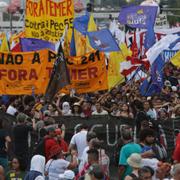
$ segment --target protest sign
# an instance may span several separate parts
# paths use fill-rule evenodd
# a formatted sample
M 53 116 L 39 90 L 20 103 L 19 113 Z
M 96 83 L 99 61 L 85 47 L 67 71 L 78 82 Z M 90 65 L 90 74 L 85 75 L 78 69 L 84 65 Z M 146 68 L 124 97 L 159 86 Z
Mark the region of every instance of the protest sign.
M 70 90 L 73 89 L 78 93 L 94 92 L 95 91 L 108 89 L 107 76 L 107 72 L 104 53 L 98 51 L 94 51 L 83 56 L 76 56 L 70 57 L 66 60 L 69 72 L 71 85 L 65 86 L 67 87 L 62 90 L 62 92 L 69 93 Z
M 31 38 L 36 38 L 46 40 L 46 41 L 57 42 L 59 39 L 63 34 L 65 27 L 68 26 L 68 28 L 72 28 L 73 18 L 74 15 L 73 0 L 61 0 L 56 1 L 50 0 L 36 0 L 38 1 L 31 0 L 27 0 L 26 3 L 26 10 L 25 29 L 26 37 Z
M 32 90 L 34 94 L 39 94 L 44 93 L 50 77 L 53 65 L 54 60 L 56 59 L 56 55 L 54 52 L 47 50 L 40 50 L 42 51 L 24 53 L 20 52 L 21 53 L 8 53 L 0 52 L 0 94 L 17 95 L 28 94 L 32 94 Z
M 159 15 L 156 19 L 155 24 L 155 28 L 158 29 L 162 29 L 169 28 L 169 23 L 168 22 L 167 15 L 165 14 L 159 14 Z

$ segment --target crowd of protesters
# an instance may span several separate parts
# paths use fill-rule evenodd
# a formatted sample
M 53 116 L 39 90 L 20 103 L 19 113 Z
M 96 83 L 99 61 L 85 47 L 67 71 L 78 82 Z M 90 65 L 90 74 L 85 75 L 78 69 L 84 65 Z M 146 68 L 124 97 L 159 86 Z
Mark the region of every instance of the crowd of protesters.
M 128 83 L 121 84 L 109 91 L 105 91 L 82 94 L 78 94 L 73 91 L 68 95 L 61 93 L 57 94 L 51 102 L 47 101 L 43 95 L 21 96 L 1 96 L 0 109 L 4 112 L 16 117 L 17 121 L 12 124 L 12 132 L 10 135 L 4 127 L 4 121 L 0 120 L 0 179 L 6 179 L 10 180 L 19 179 L 31 180 L 46 179 L 52 180 L 65 179 L 83 179 L 87 180 L 114 179 L 123 179 L 128 180 L 135 179 L 144 180 L 159 179 L 157 180 L 169 179 L 180 180 L 180 133 L 178 129 L 176 131 L 176 141 L 173 153 L 170 155 L 158 135 L 158 130 L 153 124 L 158 120 L 166 121 L 171 118 L 176 118 L 180 117 L 179 70 L 169 63 L 164 69 L 165 78 L 164 81 L 164 87 L 161 93 L 146 97 L 141 96 L 139 89 L 140 81 L 133 80 Z M 102 141 L 95 132 L 89 131 L 89 127 L 85 124 L 82 124 L 78 132 L 71 137 L 67 143 L 64 139 L 66 135 L 66 128 L 64 124 L 57 125 L 54 116 L 74 116 L 82 118 L 87 118 L 91 116 L 97 116 L 100 115 L 105 115 L 128 118 L 132 120 L 136 123 L 136 141 L 134 141 L 134 130 L 128 125 L 123 128 L 116 148 L 117 152 L 115 158 L 118 168 L 116 177 L 111 178 L 110 158 L 107 153 Z M 30 141 L 32 134 L 37 134 L 37 141 L 33 148 L 32 153 L 29 153 Z M 11 158 L 8 152 L 11 147 Z

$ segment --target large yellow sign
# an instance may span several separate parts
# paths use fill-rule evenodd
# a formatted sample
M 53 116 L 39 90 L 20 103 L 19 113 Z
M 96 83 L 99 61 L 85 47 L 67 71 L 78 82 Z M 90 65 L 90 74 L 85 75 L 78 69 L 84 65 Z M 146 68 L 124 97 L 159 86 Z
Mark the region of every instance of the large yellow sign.
M 53 63 L 54 62 L 56 58 L 56 54 L 48 50 L 42 50 L 37 52 L 19 53 L 6 53 L 0 52 L 0 94 L 14 95 L 33 94 L 44 94 L 52 71 Z
M 73 0 L 26 0 L 26 12 L 25 25 L 25 29 L 26 37 L 32 38 L 36 38 L 45 40 L 53 42 L 57 42 L 63 34 L 64 30 L 66 26 L 71 29 L 73 25 L 74 10 L 73 5 Z
M 73 88 L 77 93 L 82 93 L 91 92 L 108 89 L 107 76 L 107 71 L 105 61 L 105 57 L 103 52 L 95 51 L 82 56 L 70 57 L 67 60 L 67 64 L 69 72 L 71 83 L 71 84 L 65 87 L 61 92 L 69 93 Z

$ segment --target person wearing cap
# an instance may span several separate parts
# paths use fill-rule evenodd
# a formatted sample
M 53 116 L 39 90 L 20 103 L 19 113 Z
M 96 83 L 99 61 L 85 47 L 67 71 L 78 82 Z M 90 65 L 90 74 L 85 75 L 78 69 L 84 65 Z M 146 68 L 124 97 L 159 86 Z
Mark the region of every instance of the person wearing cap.
M 134 180 L 138 178 L 138 170 L 140 169 L 142 160 L 141 155 L 137 153 L 133 153 L 127 160 L 127 162 L 132 168 L 133 169 L 131 174 L 127 175 L 125 178 L 125 180 Z
M 68 144 L 67 143 L 62 136 L 62 132 L 63 132 L 60 128 L 56 128 L 58 129 L 55 129 L 55 135 L 56 133 L 55 139 L 61 148 L 64 154 L 68 152 Z
M 59 178 L 59 174 L 63 174 L 67 169 L 73 169 L 77 167 L 78 161 L 77 163 L 77 158 L 76 151 L 71 151 L 72 159 L 72 161 L 70 162 L 65 160 L 63 155 L 62 150 L 59 145 L 55 145 L 51 147 L 49 156 L 49 160 L 46 165 L 45 170 L 47 175 L 50 180 L 58 180 Z
M 25 160 L 28 161 L 29 156 L 28 152 L 29 150 L 28 141 L 29 133 L 33 131 L 34 128 L 35 130 L 35 121 L 36 120 L 32 119 L 32 126 L 27 125 L 26 122 L 27 116 L 23 113 L 19 113 L 16 118 L 17 118 L 17 123 L 13 129 L 14 143 L 14 152 L 16 156 L 20 156 L 21 157 Z
M 73 104 L 72 111 L 72 116 L 81 116 L 82 110 L 80 104 L 81 103 L 76 102 Z
M 75 173 L 71 170 L 66 170 L 64 173 L 59 175 L 59 180 L 73 180 L 75 177 Z

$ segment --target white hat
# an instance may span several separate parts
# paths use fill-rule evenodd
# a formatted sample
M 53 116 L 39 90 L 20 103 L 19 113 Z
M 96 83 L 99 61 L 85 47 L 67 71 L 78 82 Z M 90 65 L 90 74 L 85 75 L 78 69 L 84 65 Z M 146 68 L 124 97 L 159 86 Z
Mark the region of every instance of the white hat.
M 70 170 L 66 170 L 64 173 L 59 175 L 59 179 L 62 180 L 62 179 L 65 180 L 73 180 L 75 176 L 75 173 L 74 172 Z
M 176 92 L 177 91 L 177 87 L 176 86 L 172 86 L 171 88 L 173 92 Z
M 165 87 L 166 86 L 171 87 L 171 82 L 167 80 L 164 82 Z
M 136 168 L 140 168 L 141 166 L 142 159 L 140 154 L 136 153 L 135 153 L 131 154 L 131 156 L 127 159 L 127 163 L 132 167 Z

